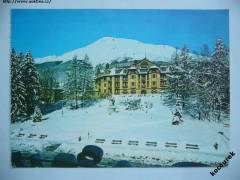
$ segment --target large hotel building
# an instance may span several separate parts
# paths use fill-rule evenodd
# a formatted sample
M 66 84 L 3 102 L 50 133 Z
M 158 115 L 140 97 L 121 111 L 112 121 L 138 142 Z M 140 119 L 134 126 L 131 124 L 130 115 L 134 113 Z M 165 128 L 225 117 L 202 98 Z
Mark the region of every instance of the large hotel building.
M 146 58 L 145 59 L 132 61 L 124 64 L 119 64 L 119 66 L 113 67 L 106 69 L 102 72 L 96 73 L 95 84 L 95 91 L 99 96 L 103 95 L 122 94 L 145 94 L 158 93 L 165 88 L 167 84 L 166 77 L 166 73 L 167 67 L 152 62 Z

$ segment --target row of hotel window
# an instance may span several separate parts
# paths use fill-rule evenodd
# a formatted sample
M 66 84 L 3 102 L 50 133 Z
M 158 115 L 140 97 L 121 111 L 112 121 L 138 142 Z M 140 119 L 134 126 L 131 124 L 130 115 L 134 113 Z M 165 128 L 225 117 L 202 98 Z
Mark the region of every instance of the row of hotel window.
M 144 88 L 149 87 L 149 81 L 147 81 L 147 84 L 144 82 L 141 83 L 141 88 Z M 165 86 L 166 84 L 166 80 L 161 80 L 160 82 L 160 86 Z M 123 88 L 128 88 L 128 82 L 123 82 Z M 120 88 L 120 82 L 115 82 L 115 86 L 116 88 Z M 151 84 L 152 86 L 156 86 L 157 84 L 157 82 L 156 81 L 152 81 Z M 131 87 L 135 87 L 136 86 L 136 82 L 131 82 Z M 108 84 L 108 87 L 111 87 L 112 85 L 112 84 L 110 81 Z M 106 88 L 107 87 L 107 83 L 104 83 L 104 87 Z M 140 82 L 138 85 L 139 89 L 140 87 Z M 100 87 L 100 84 L 99 85 Z
M 147 76 L 147 79 L 149 79 L 149 75 L 142 75 L 138 77 L 141 77 L 141 79 L 145 79 Z M 123 76 L 123 81 L 127 81 L 128 80 L 128 76 Z M 151 78 L 156 78 L 157 77 L 155 73 L 150 75 L 153 77 Z M 131 79 L 136 79 L 136 75 L 131 75 Z M 117 81 L 120 80 L 120 77 L 115 77 L 116 82 Z M 164 74 L 160 76 L 162 77 L 160 78 L 165 78 L 165 74 Z M 107 77 L 105 77 L 102 79 L 106 81 L 107 79 Z M 112 79 L 112 77 L 108 77 L 110 78 L 111 81 Z
M 120 89 L 115 89 L 114 94 L 120 94 Z M 155 94 L 153 93 L 158 93 L 158 90 L 157 89 L 153 89 L 152 88 L 151 93 Z M 130 92 L 132 94 L 136 94 L 136 89 L 131 89 Z M 121 92 L 124 94 L 128 94 L 128 89 L 127 91 L 126 89 Z M 141 94 L 145 94 L 148 92 L 145 90 L 141 90 Z M 105 88 L 104 93 L 107 93 L 107 91 Z M 109 92 L 112 93 L 111 89 Z

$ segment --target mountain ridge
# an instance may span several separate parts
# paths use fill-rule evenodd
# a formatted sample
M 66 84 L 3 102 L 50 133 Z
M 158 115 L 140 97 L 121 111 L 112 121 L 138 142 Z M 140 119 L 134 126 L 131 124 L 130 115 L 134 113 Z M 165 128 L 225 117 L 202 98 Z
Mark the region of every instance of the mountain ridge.
M 172 55 L 176 52 L 182 52 L 180 50 L 168 45 L 156 44 L 150 44 L 144 43 L 140 41 L 132 39 L 119 38 L 109 37 L 103 37 L 92 43 L 84 47 L 79 48 L 65 53 L 59 56 L 54 55 L 48 56 L 41 58 L 36 58 L 35 61 L 38 64 L 46 62 L 59 61 L 66 62 L 72 59 L 76 55 L 79 59 L 83 59 L 88 54 L 90 61 L 94 66 L 100 63 L 109 63 L 114 60 L 121 60 L 127 57 L 128 58 L 136 59 L 137 60 L 142 59 L 145 57 L 153 61 L 163 61 L 170 62 Z M 196 56 L 190 53 L 190 56 Z

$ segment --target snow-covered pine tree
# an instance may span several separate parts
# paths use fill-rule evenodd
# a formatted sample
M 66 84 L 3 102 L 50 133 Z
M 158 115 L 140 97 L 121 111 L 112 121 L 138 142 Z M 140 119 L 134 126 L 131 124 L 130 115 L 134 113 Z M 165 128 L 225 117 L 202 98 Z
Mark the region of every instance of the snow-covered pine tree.
M 78 71 L 79 67 L 78 63 L 77 56 L 74 56 L 72 60 L 71 59 L 71 64 L 68 71 L 67 72 L 67 79 L 64 86 L 65 90 L 65 93 L 68 100 L 74 100 L 74 108 L 77 109 L 78 107 L 78 99 L 80 91 L 79 92 L 78 75 Z
M 22 116 L 26 116 L 27 115 L 26 112 L 26 99 L 25 97 L 26 93 L 26 89 L 24 83 L 24 73 L 23 69 L 24 63 L 24 56 L 22 52 L 20 52 L 17 57 L 19 69 L 18 73 L 19 77 L 19 92 L 18 90 L 19 94 L 19 98 L 21 99 L 21 103 L 20 104 L 21 108 Z
M 226 48 L 225 47 L 222 39 L 220 38 L 216 40 L 215 49 L 215 50 L 213 54 L 213 60 L 219 61 L 223 60 L 221 61 L 227 61 L 226 56 L 227 58 L 228 53 Z
M 42 114 L 40 109 L 37 105 L 34 110 L 34 113 L 32 117 L 33 122 L 38 122 L 42 121 Z
M 183 107 L 187 104 L 189 99 L 188 99 L 191 94 L 192 94 L 192 90 L 193 86 L 191 82 L 192 76 L 193 71 L 191 70 L 193 69 L 191 59 L 189 55 L 189 50 L 186 45 L 181 49 L 180 58 L 180 66 L 182 70 L 182 73 L 180 77 L 180 82 L 181 82 L 179 90 L 179 96 L 181 99 Z
M 181 103 L 184 107 L 187 101 L 187 99 L 190 95 L 192 90 L 191 79 L 192 68 L 191 66 L 190 59 L 187 47 L 185 45 L 181 50 L 180 55 L 176 49 L 176 52 L 173 54 L 172 59 L 169 68 L 170 73 L 167 76 L 168 85 L 167 89 L 168 95 L 166 101 L 170 102 L 171 105 L 175 105 L 177 100 L 177 99 L 181 99 Z
M 215 50 L 211 58 L 207 57 L 208 53 L 204 53 L 201 58 L 193 68 L 193 75 L 192 79 L 194 91 L 192 98 L 191 103 L 192 114 L 197 114 L 198 119 L 206 119 L 210 120 L 215 119 L 220 120 L 221 114 L 224 111 L 229 114 L 229 59 L 227 50 L 224 46 L 222 40 L 217 40 Z
M 215 50 L 212 56 L 212 65 L 211 63 L 212 74 L 211 83 L 212 85 L 210 89 L 211 99 L 213 109 L 218 121 L 220 121 L 221 115 L 223 110 L 224 111 L 229 112 L 230 95 L 229 90 L 229 85 L 230 80 L 229 73 L 229 55 L 228 51 L 225 47 L 223 42 L 222 39 L 217 39 L 215 47 Z
M 85 93 L 92 91 L 93 85 L 93 80 L 94 72 L 92 64 L 91 64 L 88 56 L 86 54 L 84 59 L 79 61 L 79 75 L 78 73 L 79 79 L 79 85 L 81 89 L 82 94 L 85 95 L 87 94 Z
M 95 67 L 95 76 L 98 77 L 101 73 L 100 67 Z
M 55 91 L 55 87 L 56 89 L 59 85 L 56 78 L 56 74 L 54 70 L 51 70 L 49 69 L 42 72 L 40 77 L 41 91 L 41 100 L 42 100 L 47 104 L 51 104 L 55 102 L 55 95 L 56 97 Z
M 90 64 L 90 59 L 88 55 L 86 53 L 83 60 L 83 61 L 88 64 Z
M 24 79 L 25 92 L 26 112 L 29 117 L 34 111 L 35 106 L 37 106 L 39 102 L 39 89 L 40 85 L 39 80 L 39 76 L 36 68 L 32 57 L 30 53 L 31 52 L 27 52 L 24 63 L 23 68 L 23 74 L 24 76 L 23 81 Z
M 82 99 L 83 97 L 87 97 L 91 96 L 87 93 L 90 92 L 91 92 L 93 87 L 93 77 L 94 73 L 92 64 L 91 64 L 88 56 L 86 55 L 84 59 L 82 60 L 78 60 L 76 56 L 73 59 L 71 63 L 71 65 L 68 72 L 67 73 L 67 79 L 65 85 L 65 91 L 66 95 L 69 100 L 73 100 L 74 98 L 75 104 L 75 109 L 78 108 L 78 100 L 81 95 Z
M 109 63 L 106 63 L 104 68 L 104 72 L 105 74 L 109 73 L 109 69 L 110 67 Z
M 177 50 L 176 48 L 176 52 L 172 55 L 170 64 L 169 69 L 170 73 L 167 76 L 168 85 L 166 90 L 167 94 L 165 99 L 165 103 L 170 106 L 172 106 L 176 104 L 176 101 L 179 95 L 179 79 L 182 73 L 182 70 L 180 66 L 180 60 L 179 55 Z
M 190 103 L 190 112 L 193 116 L 198 118 L 199 120 L 208 119 L 209 119 L 210 108 L 209 97 L 208 89 L 209 83 L 209 75 L 211 75 L 210 63 L 211 63 L 208 59 L 203 57 L 199 57 L 198 61 L 194 64 L 196 65 L 192 67 L 192 74 L 191 81 L 193 90 L 191 91 L 193 92 L 190 98 L 189 105 Z
M 15 122 L 26 115 L 25 113 L 26 109 L 25 102 L 25 89 L 23 81 L 22 73 L 22 69 L 21 65 L 23 57 L 21 53 L 17 56 L 16 57 L 16 53 L 14 49 L 12 49 L 11 54 L 11 122 Z

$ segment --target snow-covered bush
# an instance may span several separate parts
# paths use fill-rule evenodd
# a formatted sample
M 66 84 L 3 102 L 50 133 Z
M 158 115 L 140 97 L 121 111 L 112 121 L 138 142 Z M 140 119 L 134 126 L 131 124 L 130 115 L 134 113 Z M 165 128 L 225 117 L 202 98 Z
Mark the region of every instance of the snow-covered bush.
M 110 98 L 110 105 L 113 106 L 115 105 L 115 100 L 112 96 L 112 98 Z
M 38 122 L 42 121 L 42 114 L 40 108 L 37 106 L 36 105 L 33 116 L 32 117 L 33 122 Z
M 153 107 L 153 103 L 149 102 L 144 102 L 144 108 L 149 109 L 151 109 Z
M 136 110 L 141 108 L 141 99 L 129 99 L 131 100 L 127 99 L 124 103 L 126 107 L 126 110 Z

